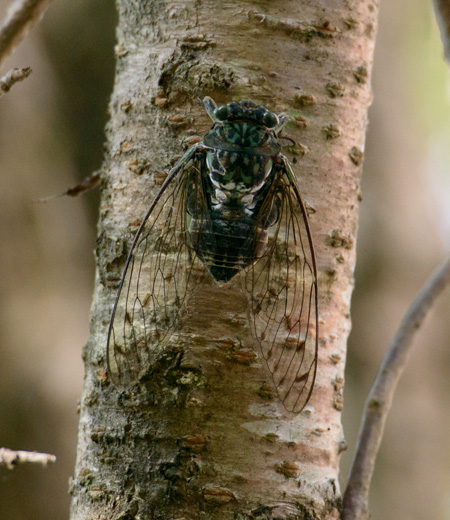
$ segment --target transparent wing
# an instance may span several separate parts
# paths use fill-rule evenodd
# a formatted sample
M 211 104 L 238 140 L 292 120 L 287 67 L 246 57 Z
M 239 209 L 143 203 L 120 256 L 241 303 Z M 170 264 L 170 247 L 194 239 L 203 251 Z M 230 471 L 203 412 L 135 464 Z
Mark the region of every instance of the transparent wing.
M 281 156 L 281 166 L 259 213 L 262 228 L 268 217 L 273 224 L 268 228 L 268 239 L 267 246 L 261 256 L 249 267 L 245 276 L 247 289 L 251 297 L 251 313 L 254 332 L 260 347 L 261 353 L 270 372 L 279 397 L 288 411 L 298 413 L 304 408 L 310 397 L 314 384 L 317 365 L 318 337 L 318 321 L 317 278 L 314 251 L 305 207 L 303 203 L 291 169 L 287 159 Z
M 198 284 L 204 271 L 188 238 L 188 210 L 201 220 L 203 214 L 204 202 L 201 178 L 202 160 L 198 145 L 187 151 L 168 176 L 150 207 L 135 236 L 126 264 L 111 318 L 108 335 L 107 350 L 108 371 L 114 383 L 121 387 L 128 387 L 134 384 L 146 373 L 177 325 L 189 296 Z

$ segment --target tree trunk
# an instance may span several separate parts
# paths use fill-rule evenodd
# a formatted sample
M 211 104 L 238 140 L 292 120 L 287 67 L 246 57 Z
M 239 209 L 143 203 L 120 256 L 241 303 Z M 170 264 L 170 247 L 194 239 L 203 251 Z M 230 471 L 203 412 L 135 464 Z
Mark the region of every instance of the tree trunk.
M 86 377 L 81 409 L 77 465 L 72 485 L 72 520 L 99 518 L 116 519 L 330 519 L 339 517 L 340 494 L 338 480 L 339 454 L 345 447 L 340 419 L 346 341 L 350 327 L 349 311 L 353 277 L 361 165 L 368 108 L 371 98 L 369 83 L 373 52 L 377 8 L 369 1 L 346 1 L 339 4 L 279 1 L 270 3 L 234 2 L 173 3 L 118 1 L 119 14 L 116 81 L 110 107 L 97 254 L 98 274 L 92 310 L 91 335 L 85 351 Z M 105 356 L 107 329 L 120 276 L 134 232 L 176 156 L 205 133 L 211 123 L 196 97 L 211 96 L 218 104 L 247 98 L 277 113 L 289 111 L 296 121 L 286 131 L 297 143 L 282 150 L 293 162 L 302 195 L 313 211 L 310 222 L 318 266 L 320 333 L 318 374 L 312 398 L 301 415 L 288 414 L 270 391 L 265 370 L 254 353 L 248 331 L 246 302 L 233 284 L 217 287 L 213 282 L 205 284 L 192 300 L 187 318 L 160 360 L 149 389 L 121 392 L 109 381 Z

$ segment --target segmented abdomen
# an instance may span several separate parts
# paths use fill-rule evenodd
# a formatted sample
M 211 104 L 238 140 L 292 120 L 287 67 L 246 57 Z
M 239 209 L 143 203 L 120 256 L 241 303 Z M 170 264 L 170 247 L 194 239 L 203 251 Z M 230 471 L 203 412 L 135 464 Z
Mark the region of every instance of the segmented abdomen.
M 216 281 L 225 283 L 238 273 L 253 263 L 265 249 L 267 242 L 267 231 L 255 228 L 255 224 L 248 219 L 242 220 L 237 220 L 232 223 L 228 220 L 221 219 L 217 217 L 200 221 L 191 219 L 189 234 L 191 244 L 200 258 L 205 264 Z

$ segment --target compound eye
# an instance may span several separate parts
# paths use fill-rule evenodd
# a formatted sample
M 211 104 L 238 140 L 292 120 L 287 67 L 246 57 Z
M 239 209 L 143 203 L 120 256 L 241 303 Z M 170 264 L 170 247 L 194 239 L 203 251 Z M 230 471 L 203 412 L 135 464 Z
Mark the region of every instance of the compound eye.
M 278 116 L 271 112 L 267 112 L 264 117 L 264 123 L 267 128 L 272 128 L 276 127 L 279 123 L 279 121 Z
M 214 113 L 215 118 L 220 121 L 223 121 L 227 119 L 229 115 L 228 111 L 228 107 L 226 105 L 222 105 L 215 110 Z

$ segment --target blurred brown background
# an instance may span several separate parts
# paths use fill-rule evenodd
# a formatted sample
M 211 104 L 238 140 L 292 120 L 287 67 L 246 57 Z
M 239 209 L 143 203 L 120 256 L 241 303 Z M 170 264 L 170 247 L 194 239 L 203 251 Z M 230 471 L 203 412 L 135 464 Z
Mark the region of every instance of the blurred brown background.
M 101 166 L 103 133 L 114 70 L 113 56 L 115 12 L 111 1 L 61 0 L 52 4 L 43 21 L 10 58 L 1 73 L 14 66 L 32 66 L 33 74 L 0 100 L 0 410 L 0 446 L 56 453 L 59 462 L 47 468 L 24 466 L 11 471 L 0 469 L 0 518 L 7 520 L 68 519 L 69 498 L 67 490 L 74 463 L 78 418 L 76 411 L 83 375 L 80 347 L 87 341 L 91 293 L 93 288 L 95 235 L 98 194 L 93 192 L 77 199 L 60 198 L 38 205 L 33 200 L 64 191 Z M 349 450 L 344 454 L 342 475 L 345 482 L 356 437 L 363 404 L 383 354 L 410 302 L 450 247 L 450 75 L 442 57 L 442 50 L 430 4 L 417 0 L 392 0 L 382 4 L 374 77 L 375 102 L 371 110 L 364 169 L 356 286 L 352 308 L 353 324 L 346 377 L 344 424 Z M 446 294 L 427 321 L 398 390 L 377 465 L 371 503 L 373 520 L 450 520 L 450 377 L 450 294 Z M 10 2 L 0 0 L 0 17 Z
M 78 422 L 77 407 L 83 380 L 81 349 L 88 337 L 89 311 L 94 280 L 94 255 L 98 198 L 98 191 L 77 199 L 61 198 L 37 205 L 33 200 L 63 192 L 100 167 L 108 102 L 113 83 L 116 14 L 113 2 L 106 0 L 60 0 L 52 3 L 40 25 L 36 27 L 3 67 L 3 75 L 11 67 L 32 66 L 32 75 L 0 100 L 0 445 L 15 449 L 36 450 L 57 454 L 57 463 L 47 468 L 23 466 L 11 471 L 0 468 L 0 519 L 5 520 L 53 520 L 69 518 L 68 481 L 74 466 Z M 0 14 L 2 18 L 10 1 L 0 0 Z

